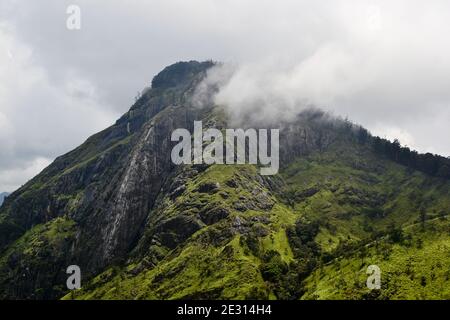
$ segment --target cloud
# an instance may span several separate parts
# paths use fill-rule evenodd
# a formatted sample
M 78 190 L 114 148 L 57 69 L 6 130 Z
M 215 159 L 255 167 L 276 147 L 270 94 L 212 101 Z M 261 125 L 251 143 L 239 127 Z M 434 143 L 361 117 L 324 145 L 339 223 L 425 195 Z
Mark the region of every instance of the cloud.
M 51 83 L 45 69 L 34 64 L 33 57 L 33 50 L 26 45 L 17 41 L 12 30 L 4 24 L 0 26 L 0 175 L 0 190 L 5 191 L 12 191 L 32 177 L 50 163 L 51 159 L 62 153 L 66 152 L 79 144 L 91 134 L 113 123 L 117 115 L 109 111 L 97 101 L 95 87 L 87 80 L 75 74 L 68 75 L 67 79 L 58 84 Z
M 230 67 L 225 64 L 211 71 L 206 83 L 211 83 L 220 79 L 219 91 L 215 97 L 215 102 L 227 106 L 234 119 L 245 119 L 249 113 L 254 118 L 268 119 L 278 118 L 288 119 L 303 109 L 312 105 L 318 106 L 335 114 L 345 116 L 371 129 L 374 133 L 391 139 L 398 138 L 401 142 L 421 151 L 450 155 L 450 149 L 447 137 L 450 132 L 447 125 L 450 119 L 450 60 L 446 58 L 450 55 L 450 43 L 442 38 L 442 32 L 450 27 L 449 11 L 444 9 L 445 4 L 437 1 L 430 6 L 424 6 L 415 2 L 397 1 L 391 4 L 381 2 L 378 6 L 360 2 L 353 7 L 340 3 L 332 7 L 334 11 L 327 23 L 334 31 L 323 28 L 324 38 L 309 45 L 305 43 L 278 48 L 279 52 L 270 49 L 252 59 Z M 286 49 L 301 49 L 305 54 L 298 56 L 282 51 Z M 328 11 L 321 7 L 324 17 Z M 312 18 L 310 24 L 315 25 Z M 230 72 L 222 70 L 229 68 Z
M 25 182 L 42 170 L 50 164 L 52 160 L 48 158 L 37 157 L 30 161 L 22 162 L 23 166 L 15 166 L 6 170 L 0 168 L 0 173 L 2 186 L 2 190 L 6 190 L 13 191 L 19 187 L 18 183 Z
M 239 116 L 239 107 L 263 109 L 258 115 L 286 114 L 310 104 L 316 104 L 355 121 L 384 136 L 401 133 L 422 152 L 431 151 L 450 156 L 449 136 L 450 72 L 450 46 L 446 34 L 450 27 L 450 2 L 441 0 L 431 2 L 398 0 L 394 1 L 351 0 L 315 1 L 293 0 L 278 1 L 264 0 L 189 0 L 131 1 L 111 0 L 44 0 L 38 1 L 2 0 L 0 4 L 0 129 L 2 148 L 0 163 L 1 170 L 14 170 L 27 163 L 31 165 L 37 157 L 51 159 L 82 142 L 85 137 L 103 127 L 129 108 L 137 91 L 149 85 L 152 77 L 164 67 L 179 60 L 219 60 L 236 66 L 232 77 L 217 97 L 218 101 L 232 105 Z M 81 9 L 81 30 L 69 31 L 66 27 L 66 7 L 76 3 Z M 0 192 L 5 184 L 0 173 Z

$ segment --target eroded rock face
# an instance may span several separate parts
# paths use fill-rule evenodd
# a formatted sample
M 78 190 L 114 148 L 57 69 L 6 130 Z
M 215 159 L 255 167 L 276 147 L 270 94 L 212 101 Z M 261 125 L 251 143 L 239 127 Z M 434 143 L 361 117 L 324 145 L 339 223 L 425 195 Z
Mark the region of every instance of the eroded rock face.
M 246 173 L 233 176 L 225 181 L 201 181 L 190 190 L 196 197 L 183 198 L 187 192 L 187 184 L 209 169 L 209 165 L 173 166 L 170 155 L 173 144 L 170 140 L 171 134 L 176 128 L 186 128 L 192 131 L 194 120 L 204 120 L 204 126 L 226 126 L 222 111 L 215 113 L 213 107 L 201 109 L 191 106 L 190 97 L 212 63 L 189 62 L 171 66 L 155 77 L 153 89 L 145 93 L 114 125 L 91 137 L 80 147 L 58 158 L 41 173 L 7 198 L 0 210 L 0 256 L 6 256 L 7 265 L 0 266 L 0 296 L 12 298 L 55 298 L 64 289 L 52 290 L 66 276 L 64 266 L 75 264 L 80 266 L 86 279 L 98 273 L 111 264 L 128 259 L 130 255 L 144 258 L 148 266 L 155 265 L 169 250 L 174 249 L 206 226 L 215 226 L 199 236 L 204 241 L 215 245 L 231 239 L 236 234 L 246 235 L 251 232 L 263 236 L 268 232 L 261 226 L 253 230 L 254 223 L 267 224 L 267 219 L 263 213 L 271 210 L 274 205 L 273 193 L 284 184 L 279 178 Z M 280 155 L 282 164 L 287 164 L 297 157 L 325 148 L 339 138 L 334 126 L 322 126 L 320 113 L 309 112 L 302 115 L 295 124 L 282 124 L 280 135 Z M 49 245 L 27 260 L 29 275 L 41 274 L 31 282 L 18 286 L 20 260 L 25 247 L 19 242 L 36 231 L 35 226 L 51 224 L 58 216 L 70 221 L 70 235 L 55 242 L 52 233 L 46 234 Z M 46 270 L 42 270 L 42 262 L 59 265 L 55 277 L 45 276 Z M 250 210 L 262 213 L 252 218 L 233 216 L 232 212 L 244 213 Z M 214 196 L 215 202 L 211 202 L 202 196 Z M 40 290 L 46 294 L 36 295 L 36 290 Z
M 219 207 L 215 207 L 210 209 L 204 210 L 200 213 L 201 220 L 206 224 L 209 225 L 214 224 L 218 222 L 223 219 L 227 218 L 230 214 L 230 212 L 227 208 Z
M 63 261 L 58 260 L 61 265 L 77 264 L 81 267 L 85 275 L 94 274 L 113 261 L 123 259 L 135 245 L 162 186 L 171 174 L 173 167 L 170 157 L 172 145 L 170 139 L 172 131 L 178 128 L 190 128 L 199 115 L 199 110 L 189 107 L 189 103 L 186 99 L 204 75 L 205 70 L 212 64 L 192 62 L 182 64 L 172 70 L 163 70 L 164 78 L 170 78 L 172 72 L 177 74 L 180 66 L 183 70 L 183 75 L 171 82 L 166 79 L 164 85 L 158 86 L 141 97 L 130 110 L 111 127 L 91 137 L 81 146 L 56 160 L 39 175 L 11 195 L 1 209 L 0 232 L 0 254 L 5 253 L 6 248 L 34 226 L 50 221 L 59 216 L 66 216 L 76 223 L 74 237 L 70 239 Z M 33 297 L 32 293 L 36 288 L 52 286 L 52 284 L 38 278 L 32 285 L 21 290 L 10 290 L 11 297 Z M 13 278 L 0 284 L 5 291 L 14 286 Z M 29 268 L 38 268 L 38 265 L 30 265 Z

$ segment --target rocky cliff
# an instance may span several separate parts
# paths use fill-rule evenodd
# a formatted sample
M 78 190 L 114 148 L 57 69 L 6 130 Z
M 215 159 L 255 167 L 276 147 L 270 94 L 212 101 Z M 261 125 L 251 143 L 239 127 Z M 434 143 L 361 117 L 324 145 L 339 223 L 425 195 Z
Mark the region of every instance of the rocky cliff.
M 91 137 L 78 148 L 58 158 L 38 175 L 7 198 L 0 210 L 0 298 L 56 299 L 67 295 L 65 267 L 75 264 L 81 267 L 83 278 L 83 290 L 65 297 L 86 298 L 166 299 L 173 298 L 276 298 L 285 299 L 329 297 L 322 292 L 316 293 L 317 283 L 312 280 L 323 266 L 338 261 L 347 245 L 358 258 L 360 249 L 377 240 L 397 251 L 404 243 L 390 241 L 390 227 L 393 223 L 411 243 L 418 240 L 412 228 L 422 220 L 425 244 L 421 247 L 427 251 L 437 237 L 448 246 L 448 223 L 446 219 L 450 206 L 450 185 L 447 179 L 431 177 L 396 163 L 377 153 L 370 146 L 359 141 L 354 126 L 343 120 L 331 119 L 319 110 L 306 110 L 290 123 L 271 123 L 280 128 L 280 175 L 261 176 L 255 165 L 174 165 L 171 161 L 171 133 L 177 128 L 193 129 L 193 120 L 202 120 L 205 127 L 225 128 L 229 125 L 224 108 L 213 105 L 200 108 L 192 104 L 191 97 L 213 62 L 179 62 L 166 68 L 152 80 L 152 85 L 114 125 Z M 439 296 L 448 293 L 449 283 L 444 277 L 449 257 L 437 255 L 442 271 L 436 271 L 434 281 L 442 280 L 447 291 L 427 294 Z M 363 289 L 347 284 L 329 292 L 351 291 L 353 296 L 368 294 Z M 364 260 L 355 272 L 362 272 Z

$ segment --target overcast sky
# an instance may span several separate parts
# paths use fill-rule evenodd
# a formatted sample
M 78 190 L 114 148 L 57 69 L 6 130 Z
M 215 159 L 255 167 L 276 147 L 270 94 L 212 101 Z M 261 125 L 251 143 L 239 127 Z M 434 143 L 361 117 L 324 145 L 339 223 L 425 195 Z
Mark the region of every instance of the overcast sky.
M 450 157 L 450 39 L 450 1 L 357 1 L 172 0 L 150 1 L 126 0 L 38 0 L 0 0 L 0 191 L 13 191 L 41 170 L 55 158 L 82 143 L 87 137 L 111 124 L 130 107 L 137 92 L 150 84 L 153 76 L 164 67 L 179 60 L 217 60 L 239 65 L 237 73 L 220 95 L 220 101 L 241 107 L 254 102 L 264 88 L 266 101 L 284 100 L 287 104 L 301 100 L 317 105 L 362 124 L 376 134 L 390 138 L 399 138 L 402 143 L 424 152 L 434 152 Z M 68 30 L 66 9 L 73 3 L 81 8 L 81 30 Z

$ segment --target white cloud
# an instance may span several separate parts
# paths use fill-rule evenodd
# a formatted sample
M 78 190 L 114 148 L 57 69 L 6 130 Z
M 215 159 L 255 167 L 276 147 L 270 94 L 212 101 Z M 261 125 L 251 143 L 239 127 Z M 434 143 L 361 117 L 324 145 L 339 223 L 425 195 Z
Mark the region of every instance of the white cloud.
M 339 115 L 347 116 L 352 120 L 362 124 L 377 134 L 391 138 L 399 138 L 403 144 L 413 145 L 420 151 L 450 155 L 449 137 L 450 80 L 450 43 L 444 40 L 444 30 L 450 30 L 450 5 L 440 2 L 425 5 L 409 1 L 380 2 L 376 7 L 365 1 L 351 2 L 337 2 L 328 9 L 311 4 L 311 11 L 316 14 L 302 16 L 303 23 L 315 27 L 311 32 L 323 35 L 308 43 L 302 40 L 295 44 L 294 38 L 279 36 L 286 41 L 294 41 L 294 44 L 269 49 L 247 61 L 242 62 L 238 68 L 233 64 L 234 74 L 222 87 L 216 97 L 216 102 L 228 106 L 235 119 L 247 119 L 243 116 L 250 113 L 254 117 L 265 118 L 282 117 L 289 118 L 306 106 L 315 105 Z M 318 12 L 321 18 L 328 18 L 319 25 L 315 25 Z M 296 50 L 302 51 L 303 55 L 295 56 Z M 218 78 L 215 71 L 212 76 Z
M 2 190 L 13 191 L 19 187 L 18 183 L 27 181 L 50 164 L 52 160 L 47 158 L 38 157 L 30 161 L 23 162 L 21 166 L 14 167 L 7 170 L 0 169 L 0 173 L 2 186 Z
M 10 27 L 3 24 L 0 28 L 0 184 L 0 190 L 7 191 L 12 191 L 39 172 L 53 158 L 60 154 L 68 151 L 79 144 L 90 135 L 112 123 L 118 115 L 108 110 L 97 101 L 94 86 L 87 80 L 75 74 L 68 75 L 66 81 L 56 84 L 50 82 L 45 69 L 34 63 L 32 49 L 16 40 Z
M 450 61 L 450 42 L 446 39 L 450 25 L 450 2 L 442 0 L 427 2 L 416 0 L 328 0 L 316 1 L 294 0 L 277 1 L 265 0 L 188 0 L 129 0 L 70 0 L 52 1 L 2 0 L 0 4 L 0 67 L 0 129 L 2 148 L 0 165 L 5 170 L 17 168 L 17 163 L 29 163 L 38 157 L 51 159 L 78 144 L 88 135 L 103 127 L 128 109 L 137 91 L 148 85 L 155 74 L 167 65 L 180 60 L 209 59 L 237 63 L 239 68 L 234 77 L 218 96 L 219 101 L 237 106 L 276 105 L 278 109 L 263 108 L 261 115 L 292 111 L 307 103 L 317 104 L 358 122 L 381 135 L 407 133 L 419 150 L 449 155 Z M 70 32 L 66 27 L 66 7 L 76 3 L 81 9 L 82 29 Z M 0 190 L 5 185 L 0 174 Z

